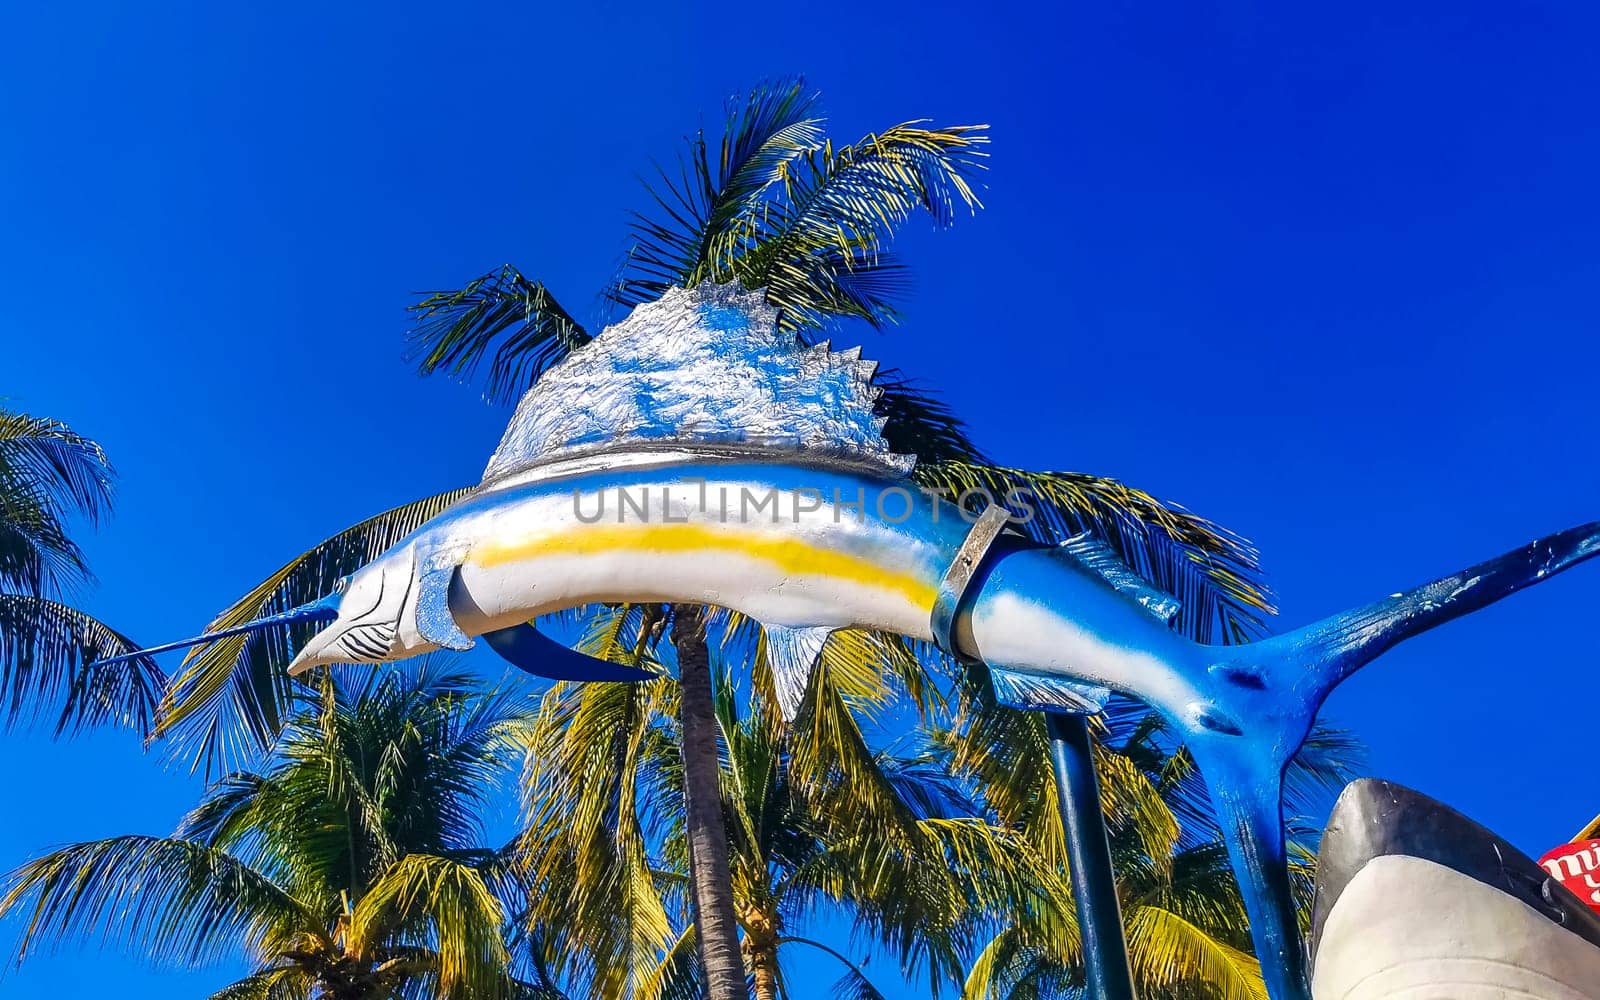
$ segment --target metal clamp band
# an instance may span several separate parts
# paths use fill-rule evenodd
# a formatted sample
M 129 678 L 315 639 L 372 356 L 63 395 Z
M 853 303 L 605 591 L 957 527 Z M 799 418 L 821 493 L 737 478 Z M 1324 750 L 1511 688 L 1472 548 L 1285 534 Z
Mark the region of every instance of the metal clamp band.
M 999 505 L 990 505 L 972 526 L 942 580 L 931 612 L 930 627 L 934 643 L 942 651 L 959 659 L 962 655 L 957 648 L 952 633 L 957 615 L 969 584 L 981 566 L 996 540 L 1003 532 L 1010 518 L 1009 510 Z

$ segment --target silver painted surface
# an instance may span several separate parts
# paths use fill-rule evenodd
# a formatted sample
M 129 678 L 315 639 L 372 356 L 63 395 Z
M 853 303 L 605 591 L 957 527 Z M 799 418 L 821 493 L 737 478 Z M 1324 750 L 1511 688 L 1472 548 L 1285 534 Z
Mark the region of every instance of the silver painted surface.
M 833 457 L 870 463 L 896 475 L 911 471 L 915 458 L 892 453 L 881 435 L 884 420 L 872 412 L 881 390 L 870 383 L 877 363 L 861 360 L 859 348 L 833 353 L 826 344 L 807 349 L 778 327 L 776 310 L 765 304 L 763 294 L 730 285 L 708 285 L 670 290 L 658 301 L 640 306 L 547 372 L 524 396 L 484 474 L 487 484 L 544 464 L 631 445 L 754 444 L 772 453 L 772 461 L 788 456 Z

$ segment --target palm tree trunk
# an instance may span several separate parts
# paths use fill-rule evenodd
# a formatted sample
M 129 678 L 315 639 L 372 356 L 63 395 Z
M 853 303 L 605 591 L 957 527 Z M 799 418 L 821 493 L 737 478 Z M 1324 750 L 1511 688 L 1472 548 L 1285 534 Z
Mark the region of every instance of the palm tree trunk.
M 777 976 L 777 957 L 776 944 L 752 949 L 750 953 L 754 1000 L 779 1000 Z
M 720 771 L 708 649 L 705 640 L 704 612 L 700 607 L 678 605 L 673 608 L 673 637 L 678 659 L 680 687 L 680 716 L 687 836 L 690 852 L 690 875 L 698 944 L 709 1000 L 748 1000 L 739 944 L 720 791 Z
M 777 910 L 776 899 L 765 908 L 747 901 L 739 914 L 744 930 L 743 952 L 751 974 L 755 1000 L 779 1000 L 778 946 L 781 940 L 782 919 Z

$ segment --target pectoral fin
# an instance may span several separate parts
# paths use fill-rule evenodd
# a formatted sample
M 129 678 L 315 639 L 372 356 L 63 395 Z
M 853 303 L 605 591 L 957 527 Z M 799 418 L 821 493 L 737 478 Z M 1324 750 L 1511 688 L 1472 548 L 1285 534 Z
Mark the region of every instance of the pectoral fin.
M 610 662 L 570 649 L 540 632 L 531 624 L 523 624 L 485 633 L 483 637 L 494 651 L 508 662 L 526 672 L 553 680 L 574 681 L 641 681 L 655 679 L 658 675 L 650 671 Z
M 811 674 L 820 657 L 825 641 L 833 629 L 825 627 L 798 628 L 765 624 L 766 657 L 771 670 L 780 709 L 786 721 L 791 721 L 798 715 L 807 690 Z
M 1108 689 L 1080 682 L 1011 670 L 1007 668 L 989 665 L 991 683 L 997 701 L 1009 707 L 1030 710 L 1039 710 L 1077 714 L 1095 714 L 1103 710 L 1112 695 Z
M 472 648 L 473 640 L 462 631 L 455 621 L 449 607 L 449 591 L 457 569 L 453 563 L 424 570 L 419 576 L 415 617 L 418 633 L 427 642 L 443 648 L 460 651 Z

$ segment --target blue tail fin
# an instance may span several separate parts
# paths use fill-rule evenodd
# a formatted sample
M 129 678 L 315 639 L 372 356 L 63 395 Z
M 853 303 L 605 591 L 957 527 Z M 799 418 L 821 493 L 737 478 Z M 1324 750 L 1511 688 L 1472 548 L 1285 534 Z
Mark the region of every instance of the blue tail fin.
M 1224 659 L 1210 670 L 1222 683 L 1216 691 L 1221 706 L 1236 726 L 1219 726 L 1203 711 L 1186 721 L 1185 737 L 1210 788 L 1250 919 L 1256 953 L 1273 1000 L 1307 998 L 1306 962 L 1288 877 L 1281 809 L 1282 770 L 1298 749 L 1324 700 L 1339 683 L 1400 641 L 1484 607 L 1600 553 L 1600 521 L 1560 532 L 1451 576 L 1256 644 L 1216 650 Z
M 1353 672 L 1405 639 L 1485 607 L 1501 599 L 1600 554 L 1600 522 L 1591 522 L 1544 538 L 1453 575 L 1366 606 L 1346 611 L 1260 645 L 1264 647 L 1285 644 L 1303 652 L 1298 658 L 1306 669 L 1314 671 L 1322 698 Z

